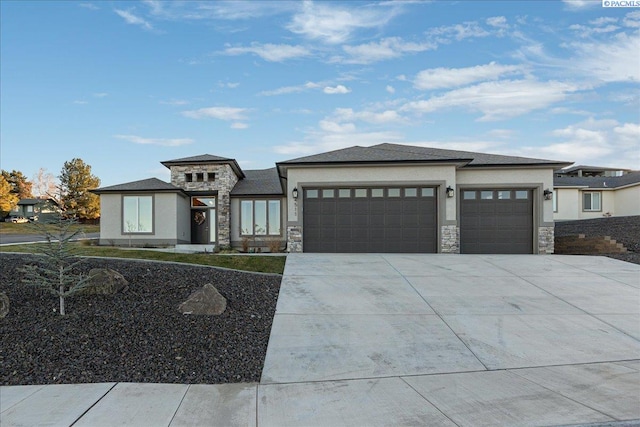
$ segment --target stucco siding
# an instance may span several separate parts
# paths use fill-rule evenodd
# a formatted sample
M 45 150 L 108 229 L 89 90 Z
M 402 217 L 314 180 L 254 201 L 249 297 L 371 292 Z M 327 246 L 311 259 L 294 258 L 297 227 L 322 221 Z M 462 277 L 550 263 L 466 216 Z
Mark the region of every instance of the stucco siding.
M 541 192 L 547 189 L 553 190 L 553 173 L 552 169 L 482 169 L 478 170 L 468 169 L 462 169 L 458 171 L 457 178 L 457 183 L 459 187 L 470 186 L 485 186 L 497 189 L 503 185 L 505 188 L 521 186 L 540 189 L 540 194 L 534 194 L 534 202 L 542 201 L 542 206 L 538 210 L 541 214 L 539 220 L 543 223 L 550 223 L 554 221 L 553 208 L 553 204 L 551 200 L 542 200 L 542 196 Z
M 189 207 L 187 199 L 175 193 L 154 193 L 153 212 L 153 233 L 129 234 L 122 231 L 122 200 L 123 194 L 101 194 L 101 201 L 102 216 L 100 226 L 100 244 L 108 245 L 113 244 L 139 245 L 146 244 L 168 244 L 185 243 L 190 240 Z M 150 194 L 133 194 L 129 195 L 152 195 Z
M 620 189 L 615 191 L 615 215 L 620 216 L 640 215 L 640 185 L 635 185 L 637 186 Z
M 580 219 L 579 212 L 581 210 L 580 199 L 581 195 L 579 189 L 566 189 L 556 188 L 557 206 L 558 211 L 554 215 L 554 219 L 559 220 L 571 220 Z
M 305 185 L 347 185 L 351 186 L 364 185 L 441 185 L 455 187 L 456 173 L 455 166 L 417 166 L 413 165 L 401 166 L 357 166 L 351 165 L 347 167 L 288 168 L 287 196 L 291 196 L 293 188 L 298 188 L 300 194 L 297 201 L 292 201 L 288 207 L 288 223 L 293 223 L 301 221 L 302 197 L 302 190 Z M 446 220 L 456 221 L 456 207 L 455 198 L 445 199 Z

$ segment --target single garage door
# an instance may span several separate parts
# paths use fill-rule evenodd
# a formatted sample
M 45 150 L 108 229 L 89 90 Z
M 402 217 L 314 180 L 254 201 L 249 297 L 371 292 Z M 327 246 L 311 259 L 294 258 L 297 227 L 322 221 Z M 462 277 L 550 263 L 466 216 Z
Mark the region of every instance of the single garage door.
M 533 208 L 532 191 L 519 189 L 503 190 L 462 190 L 461 201 L 460 230 L 460 239 L 461 253 L 474 254 L 529 254 L 533 252 Z
M 435 253 L 437 249 L 437 201 L 435 189 L 430 187 L 414 187 L 358 188 L 339 187 L 341 188 L 305 188 L 303 203 L 303 252 L 349 253 Z

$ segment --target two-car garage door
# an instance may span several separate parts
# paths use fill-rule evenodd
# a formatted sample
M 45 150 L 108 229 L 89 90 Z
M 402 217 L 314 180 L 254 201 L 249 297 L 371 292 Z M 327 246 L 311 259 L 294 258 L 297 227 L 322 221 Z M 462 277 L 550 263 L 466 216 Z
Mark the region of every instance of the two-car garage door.
M 437 253 L 437 201 L 435 189 L 430 187 L 397 187 L 357 188 L 341 187 L 339 188 L 305 188 L 304 193 L 303 216 L 303 248 L 305 252 L 374 253 Z
M 437 190 L 431 187 L 395 187 L 361 188 L 337 187 L 333 188 L 305 188 L 303 195 L 303 251 L 308 252 L 369 253 L 438 253 L 438 241 Z M 485 253 L 506 254 L 533 253 L 533 203 L 532 190 L 524 189 L 463 189 L 459 197 L 460 252 L 471 254 Z

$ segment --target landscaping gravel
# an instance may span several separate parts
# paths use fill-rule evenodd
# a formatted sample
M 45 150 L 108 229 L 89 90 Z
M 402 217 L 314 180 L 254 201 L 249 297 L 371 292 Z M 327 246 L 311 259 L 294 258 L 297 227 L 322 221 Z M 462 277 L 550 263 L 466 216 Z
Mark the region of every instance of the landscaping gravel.
M 0 254 L 0 292 L 5 292 L 10 300 L 10 311 L 5 319 L 0 319 L 0 385 L 111 382 L 206 383 L 258 382 L 261 375 L 281 280 L 280 276 L 222 270 L 210 267 L 128 260 L 88 259 L 78 267 L 85 275 L 92 268 L 111 268 L 121 273 L 129 282 L 128 290 L 114 295 L 78 295 L 65 299 L 67 316 L 58 315 L 58 298 L 39 289 L 20 284 L 22 275 L 17 269 L 27 263 L 35 263 L 39 258 L 31 255 Z M 227 300 L 226 312 L 218 316 L 182 315 L 176 308 L 194 291 L 206 284 L 211 282 Z
M 629 252 L 620 254 L 606 254 L 606 256 L 638 264 L 640 264 L 640 216 L 628 216 L 624 217 L 607 217 L 584 220 L 555 222 L 555 237 L 583 234 L 587 237 L 596 237 L 609 236 L 622 244 L 627 248 Z

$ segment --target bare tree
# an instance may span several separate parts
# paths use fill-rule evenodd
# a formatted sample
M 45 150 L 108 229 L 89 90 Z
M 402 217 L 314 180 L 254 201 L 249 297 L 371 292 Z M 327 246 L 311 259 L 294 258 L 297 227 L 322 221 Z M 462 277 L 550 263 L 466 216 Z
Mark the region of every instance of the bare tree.
M 57 185 L 55 176 L 51 173 L 47 172 L 46 168 L 41 167 L 36 174 L 35 173 L 32 179 L 32 192 L 34 196 L 41 198 L 49 198 L 58 199 L 59 195 L 58 194 L 59 191 Z

